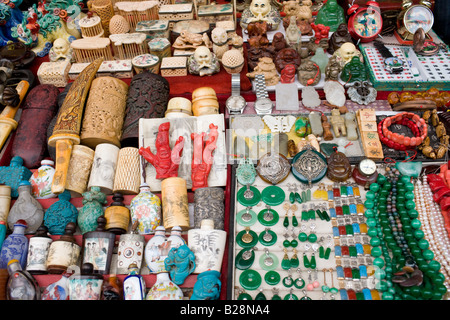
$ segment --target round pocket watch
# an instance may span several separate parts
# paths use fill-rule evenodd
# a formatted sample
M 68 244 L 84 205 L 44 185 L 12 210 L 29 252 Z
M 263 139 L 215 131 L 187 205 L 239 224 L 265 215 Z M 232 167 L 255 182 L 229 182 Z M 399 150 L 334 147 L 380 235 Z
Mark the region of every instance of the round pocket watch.
M 418 28 L 414 34 L 413 43 L 413 49 L 416 54 L 424 56 L 430 56 L 434 55 L 438 53 L 440 49 L 440 46 L 434 42 L 429 40 L 426 40 L 426 35 L 425 31 L 421 28 Z
M 361 7 L 358 5 L 352 5 L 347 11 L 349 16 L 348 23 L 348 29 L 350 34 L 354 39 L 364 43 L 372 41 L 382 32 L 383 22 L 378 2 L 373 1 L 369 1 L 366 3 L 366 7 Z
M 367 188 L 371 185 L 369 184 L 376 182 L 378 176 L 377 167 L 376 163 L 372 159 L 365 158 L 358 163 L 355 167 L 352 173 L 352 176 L 356 183 Z

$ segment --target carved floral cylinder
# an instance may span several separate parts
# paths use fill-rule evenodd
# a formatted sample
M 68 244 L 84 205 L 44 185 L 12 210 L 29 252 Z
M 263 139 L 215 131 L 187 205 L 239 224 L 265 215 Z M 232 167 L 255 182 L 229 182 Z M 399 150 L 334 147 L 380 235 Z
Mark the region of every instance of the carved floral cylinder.
M 213 219 L 216 229 L 224 230 L 224 190 L 219 187 L 206 187 L 204 188 L 200 188 L 195 190 L 194 201 L 194 228 L 201 228 L 201 221 L 205 219 Z
M 80 138 L 81 138 L 81 144 L 88 146 L 95 149 L 98 144 L 103 143 L 111 143 L 120 148 L 120 142 L 124 120 L 126 104 L 126 100 L 128 91 L 128 86 L 123 80 L 108 76 L 95 78 L 92 82 L 84 114 Z
M 9 215 L 11 200 L 11 187 L 8 185 L 0 185 L 0 221 L 7 221 L 8 215 Z
M 87 190 L 87 186 L 95 152 L 91 148 L 81 145 L 75 145 L 73 147 L 67 175 L 66 189 L 70 191 L 73 197 L 79 197 Z
M 88 184 L 88 188 L 95 186 L 100 187 L 101 191 L 106 194 L 112 194 L 114 185 L 115 172 L 116 170 L 119 151 L 118 147 L 112 144 L 106 143 L 101 143 L 95 148 L 95 152 L 89 180 Z
M 161 181 L 161 191 L 163 218 L 163 224 L 166 230 L 170 230 L 173 226 L 179 226 L 184 230 L 188 229 L 190 225 L 189 220 L 189 216 L 188 201 L 186 180 L 179 177 L 170 177 Z
M 133 194 L 138 194 L 140 190 L 140 158 L 138 149 L 133 147 L 126 147 L 119 150 L 116 172 L 115 174 L 113 191 L 126 195 Z

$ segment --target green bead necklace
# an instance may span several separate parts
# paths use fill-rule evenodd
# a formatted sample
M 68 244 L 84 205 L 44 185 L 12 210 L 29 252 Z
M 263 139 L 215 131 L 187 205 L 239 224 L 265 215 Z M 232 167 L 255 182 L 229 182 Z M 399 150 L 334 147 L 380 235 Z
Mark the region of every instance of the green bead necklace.
M 386 167 L 386 177 L 380 174 L 376 182 L 370 185 L 367 199 L 364 204 L 366 209 L 365 214 L 369 229 L 367 234 L 371 237 L 370 242 L 372 248 L 371 253 L 374 258 L 373 263 L 375 267 L 375 276 L 379 281 L 376 287 L 380 292 L 383 300 L 441 299 L 443 294 L 438 282 L 442 275 L 427 272 L 434 256 L 430 249 L 424 249 L 423 233 L 419 232 L 420 222 L 417 218 L 413 193 L 414 187 L 409 176 L 400 176 L 400 172 L 394 168 Z

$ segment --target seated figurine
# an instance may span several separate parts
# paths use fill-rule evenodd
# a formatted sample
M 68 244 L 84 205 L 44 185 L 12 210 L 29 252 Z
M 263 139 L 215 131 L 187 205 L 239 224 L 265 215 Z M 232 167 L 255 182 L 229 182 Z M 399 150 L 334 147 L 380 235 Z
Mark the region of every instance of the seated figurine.
M 341 47 L 334 52 L 333 57 L 336 57 L 336 62 L 337 60 L 340 64 L 342 68 L 343 67 L 352 60 L 353 57 L 357 56 L 361 62 L 364 62 L 363 57 L 361 53 L 356 47 L 353 43 L 349 42 L 342 44 Z
M 257 65 L 254 69 L 253 72 L 247 73 L 246 76 L 250 78 L 255 78 L 256 74 L 264 74 L 265 76 L 266 86 L 272 86 L 276 85 L 279 81 L 279 76 L 277 72 L 276 67 L 272 59 L 273 58 L 265 57 L 260 57 Z
M 332 54 L 337 50 L 345 43 L 349 42 L 350 43 L 352 42 L 352 38 L 348 30 L 347 24 L 345 23 L 341 23 L 343 24 L 340 24 L 337 30 L 333 33 L 329 39 L 329 42 L 328 53 Z
M 187 277 L 194 271 L 196 266 L 195 261 L 195 256 L 193 252 L 189 248 L 185 243 L 179 247 L 175 247 L 170 250 L 168 255 L 164 261 L 165 269 L 168 271 L 173 282 L 178 285 L 182 285 Z
M 266 21 L 269 26 L 270 26 L 270 30 L 277 30 L 281 20 L 280 14 L 276 8 L 271 4 L 270 0 L 252 0 L 248 8 L 244 9 L 241 16 L 240 24 L 242 29 L 246 30 L 249 23 L 254 22 L 259 22 Z
M 318 11 L 315 22 L 318 24 L 323 24 L 330 27 L 330 32 L 334 32 L 338 29 L 339 25 L 346 22 L 345 17 L 344 10 L 337 2 L 337 0 L 328 0 L 326 4 Z
M 196 74 L 201 76 L 210 75 L 220 72 L 220 63 L 215 54 L 209 50 L 206 46 L 199 46 L 195 51 L 188 59 L 188 69 L 190 74 Z
M 354 56 L 349 63 L 346 64 L 342 70 L 341 75 L 341 80 L 348 82 L 363 81 L 367 80 L 367 74 L 366 69 L 364 63 L 360 61 L 360 59 L 356 56 Z

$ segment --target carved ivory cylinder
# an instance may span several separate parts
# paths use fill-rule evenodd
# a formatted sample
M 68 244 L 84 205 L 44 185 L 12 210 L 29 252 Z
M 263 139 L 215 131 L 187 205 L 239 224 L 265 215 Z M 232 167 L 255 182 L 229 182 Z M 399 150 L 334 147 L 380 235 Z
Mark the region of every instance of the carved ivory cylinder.
M 114 181 L 118 158 L 119 151 L 118 147 L 112 144 L 106 143 L 101 143 L 95 148 L 95 152 L 88 185 L 88 189 L 94 186 L 100 187 L 102 192 L 107 195 L 112 194 L 114 185 Z
M 87 190 L 87 186 L 95 152 L 91 148 L 81 145 L 75 145 L 73 147 L 68 170 L 67 175 L 67 179 L 65 189 L 69 190 L 73 197 L 79 197 Z

